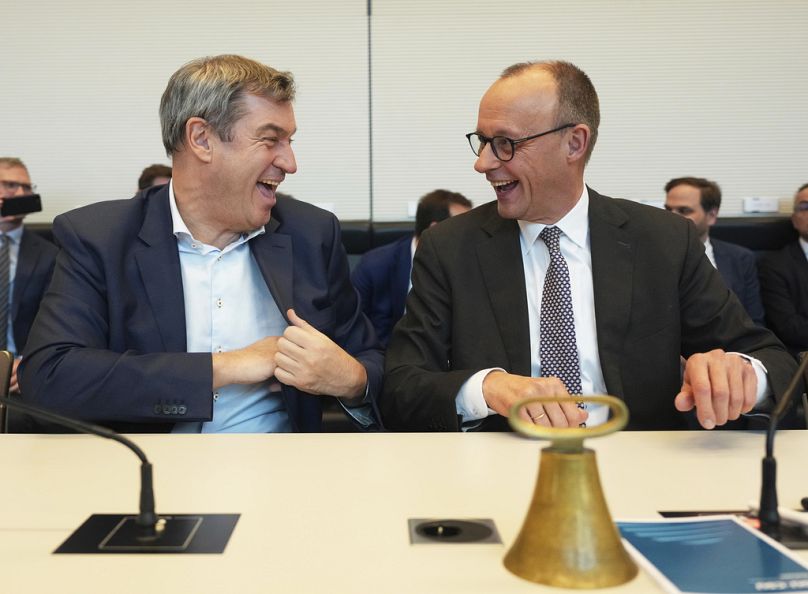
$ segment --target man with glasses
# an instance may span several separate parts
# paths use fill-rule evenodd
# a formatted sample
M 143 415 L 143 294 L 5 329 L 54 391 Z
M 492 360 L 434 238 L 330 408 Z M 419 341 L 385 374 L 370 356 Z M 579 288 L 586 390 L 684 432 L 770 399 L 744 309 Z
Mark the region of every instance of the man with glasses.
M 18 392 L 17 371 L 21 353 L 27 341 L 30 330 L 51 277 L 58 250 L 55 245 L 23 226 L 24 215 L 0 216 L 0 350 L 7 350 L 15 355 L 10 391 Z M 32 194 L 36 187 L 31 181 L 27 168 L 20 159 L 11 157 L 0 157 L 0 205 L 21 196 Z
M 808 351 L 808 184 L 804 184 L 798 189 L 793 202 L 792 224 L 799 236 L 797 240 L 785 246 L 782 250 L 764 255 L 759 264 L 761 291 L 767 323 L 789 349 L 795 352 Z
M 338 222 L 331 213 L 275 193 L 278 186 L 298 169 L 291 143 L 297 127 L 293 107 L 295 85 L 292 75 L 240 56 L 224 55 L 190 61 L 171 76 L 159 107 L 164 146 L 173 163 L 171 183 L 146 190 L 132 199 L 107 201 L 65 213 L 54 220 L 54 234 L 61 247 L 51 286 L 32 330 L 21 368 L 23 397 L 63 413 L 133 431 L 189 433 L 229 432 L 244 433 L 316 431 L 321 428 L 323 398 L 334 396 L 363 429 L 377 425 L 374 402 L 381 388 L 383 355 L 351 284 Z
M 609 393 L 624 399 L 631 412 L 630 428 L 683 429 L 689 422 L 681 412 L 695 408 L 700 425 L 711 430 L 783 391 L 796 364 L 773 335 L 753 323 L 706 258 L 694 226 L 683 218 L 638 203 L 603 197 L 584 184 L 584 170 L 596 140 L 600 116 L 597 94 L 586 74 L 568 62 L 520 63 L 507 69 L 484 95 L 479 108 L 477 130 L 467 136 L 477 159 L 473 167 L 489 181 L 497 200 L 425 232 L 415 257 L 406 314 L 394 331 L 387 353 L 385 385 L 380 407 L 387 427 L 396 430 L 502 429 L 513 404 L 527 397 L 573 395 L 561 403 L 532 404 L 519 412 L 525 421 L 556 428 L 604 423 L 609 410 L 576 402 L 574 395 Z

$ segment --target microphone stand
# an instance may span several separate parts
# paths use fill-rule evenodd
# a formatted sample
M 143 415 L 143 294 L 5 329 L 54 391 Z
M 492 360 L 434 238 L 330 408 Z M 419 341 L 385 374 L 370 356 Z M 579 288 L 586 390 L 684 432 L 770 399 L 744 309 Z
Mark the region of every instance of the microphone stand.
M 81 433 L 90 434 L 116 441 L 124 445 L 137 455 L 141 462 L 141 483 L 139 513 L 135 521 L 138 528 L 138 538 L 144 540 L 156 539 L 162 531 L 163 523 L 159 522 L 155 510 L 152 467 L 143 451 L 133 442 L 125 437 L 105 427 L 73 419 L 22 402 L 17 399 L 5 397 L 0 397 L 0 403 L 10 409 L 15 409 L 37 418 L 74 430 Z
M 778 501 L 776 485 L 776 460 L 774 456 L 774 438 L 778 423 L 791 404 L 808 371 L 808 353 L 800 353 L 801 361 L 797 371 L 792 378 L 783 396 L 777 404 L 771 414 L 766 436 L 766 454 L 762 461 L 762 477 L 760 501 L 758 515 L 761 531 L 768 536 L 780 541 L 781 534 L 780 517 L 778 510 Z

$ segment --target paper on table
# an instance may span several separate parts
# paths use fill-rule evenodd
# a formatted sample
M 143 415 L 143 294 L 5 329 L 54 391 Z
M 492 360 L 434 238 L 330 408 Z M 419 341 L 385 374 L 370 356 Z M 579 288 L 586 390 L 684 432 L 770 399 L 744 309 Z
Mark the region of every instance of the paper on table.
M 723 517 L 628 521 L 616 522 L 624 539 L 643 567 L 657 579 L 668 592 L 695 594 L 758 594 L 762 592 L 808 592 L 808 566 L 782 545 L 745 525 L 735 517 Z

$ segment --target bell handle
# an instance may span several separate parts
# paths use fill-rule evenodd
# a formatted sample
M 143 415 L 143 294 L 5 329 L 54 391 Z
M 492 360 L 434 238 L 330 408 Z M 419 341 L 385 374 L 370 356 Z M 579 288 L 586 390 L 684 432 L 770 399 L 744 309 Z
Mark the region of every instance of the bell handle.
M 554 447 L 561 449 L 580 449 L 584 439 L 604 436 L 618 431 L 625 427 L 628 421 L 629 415 L 628 409 L 622 399 L 606 395 L 573 396 L 575 402 L 602 404 L 608 405 L 612 412 L 611 418 L 605 423 L 591 427 L 581 427 L 559 428 L 533 424 L 526 421 L 519 416 L 519 412 L 528 404 L 541 403 L 568 402 L 572 398 L 568 395 L 559 395 L 555 396 L 544 396 L 525 399 L 514 404 L 511 408 L 509 414 L 509 423 L 515 431 L 526 437 L 550 440 Z

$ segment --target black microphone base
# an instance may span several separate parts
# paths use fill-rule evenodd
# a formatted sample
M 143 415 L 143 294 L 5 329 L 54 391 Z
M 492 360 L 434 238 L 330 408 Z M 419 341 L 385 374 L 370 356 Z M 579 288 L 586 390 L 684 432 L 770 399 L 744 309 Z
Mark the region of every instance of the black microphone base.
M 808 549 L 808 533 L 806 533 L 807 528 L 790 524 L 785 524 L 781 523 L 777 530 L 777 535 L 769 534 L 761 528 L 761 532 L 773 538 L 788 548 L 794 550 L 803 550 Z
M 154 536 L 144 535 L 141 527 L 136 524 L 137 515 L 105 514 L 93 514 L 63 543 L 53 553 L 58 554 L 222 554 L 241 514 L 168 514 L 159 516 L 162 527 Z

